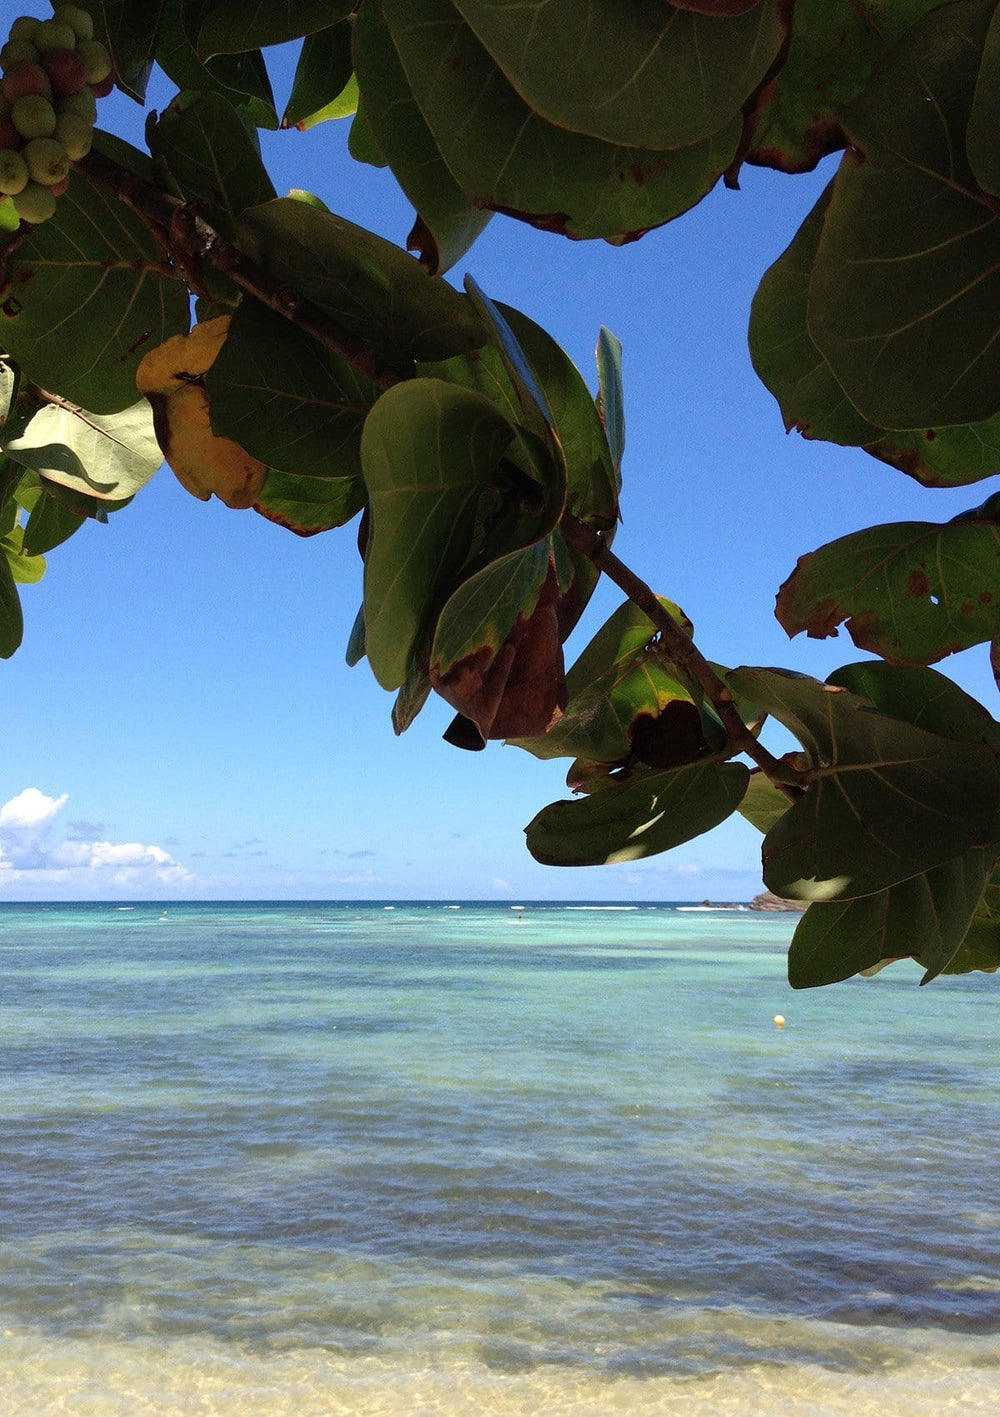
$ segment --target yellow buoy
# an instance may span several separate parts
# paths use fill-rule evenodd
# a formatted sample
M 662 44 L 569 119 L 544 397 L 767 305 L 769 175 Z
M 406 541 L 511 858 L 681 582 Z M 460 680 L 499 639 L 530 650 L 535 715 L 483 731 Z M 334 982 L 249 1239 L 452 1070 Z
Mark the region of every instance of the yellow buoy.
M 785 1017 L 777 1013 L 774 1017 L 773 1021 L 776 1028 L 783 1028 L 785 1025 Z

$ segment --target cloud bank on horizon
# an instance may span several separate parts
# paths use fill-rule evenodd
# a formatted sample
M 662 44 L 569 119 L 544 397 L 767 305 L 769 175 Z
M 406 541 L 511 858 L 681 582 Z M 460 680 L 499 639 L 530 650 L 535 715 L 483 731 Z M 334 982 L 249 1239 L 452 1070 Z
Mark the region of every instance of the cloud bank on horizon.
M 96 838 L 90 839 L 78 830 L 86 823 L 69 823 L 73 835 L 61 837 L 55 829 L 57 819 L 68 800 L 68 793 L 52 798 L 35 787 L 27 787 L 0 807 L 0 892 L 16 884 L 20 890 L 48 892 L 53 889 L 78 891 L 81 896 L 112 890 L 139 892 L 165 886 L 173 887 L 194 881 L 194 876 L 162 847 L 134 842 L 116 843 Z

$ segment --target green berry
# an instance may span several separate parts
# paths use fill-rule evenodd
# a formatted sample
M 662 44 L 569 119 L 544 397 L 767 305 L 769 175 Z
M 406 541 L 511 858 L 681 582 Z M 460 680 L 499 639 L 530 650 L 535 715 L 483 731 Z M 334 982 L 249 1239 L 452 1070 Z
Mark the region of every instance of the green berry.
M 30 181 L 23 190 L 12 198 L 15 209 L 21 219 L 35 225 L 50 219 L 56 212 L 56 199 L 50 188 Z
M 35 139 L 27 143 L 22 152 L 22 156 L 27 164 L 31 180 L 43 186 L 51 187 L 62 181 L 68 174 L 70 169 L 70 159 L 64 147 L 57 139 L 48 137 Z
M 86 72 L 86 81 L 90 84 L 98 84 L 109 77 L 112 71 L 112 64 L 110 56 L 104 45 L 94 40 L 83 40 L 77 47 L 77 52 L 84 61 Z
M 76 5 L 69 4 L 54 6 L 54 18 L 70 26 L 79 40 L 87 40 L 92 39 L 94 30 L 92 17 L 87 11 Z
M 58 99 L 55 106 L 57 115 L 72 114 L 81 118 L 92 127 L 96 121 L 97 113 L 97 104 L 93 92 L 89 86 L 85 85 L 81 90 L 76 93 Z
M 35 63 L 39 62 L 40 52 L 36 46 L 28 41 L 23 41 L 8 40 L 0 50 L 0 67 L 5 71 L 9 70 L 14 64 L 25 61 Z
M 41 22 L 33 37 L 32 42 L 40 52 L 44 53 L 55 49 L 75 49 L 77 41 L 77 35 L 71 26 L 56 19 Z
M 56 116 L 54 108 L 48 100 L 35 93 L 19 99 L 13 104 L 10 117 L 19 134 L 27 140 L 51 137 L 55 130 Z
M 14 20 L 10 27 L 9 36 L 11 41 L 25 41 L 33 42 L 33 37 L 42 21 L 32 16 L 20 16 Z
M 71 161 L 76 161 L 84 157 L 90 150 L 93 137 L 93 126 L 75 114 L 59 114 L 56 121 L 55 140 L 62 145 Z
M 13 196 L 18 194 L 27 186 L 30 175 L 28 167 L 21 153 L 9 150 L 2 150 L 0 154 L 0 193 Z

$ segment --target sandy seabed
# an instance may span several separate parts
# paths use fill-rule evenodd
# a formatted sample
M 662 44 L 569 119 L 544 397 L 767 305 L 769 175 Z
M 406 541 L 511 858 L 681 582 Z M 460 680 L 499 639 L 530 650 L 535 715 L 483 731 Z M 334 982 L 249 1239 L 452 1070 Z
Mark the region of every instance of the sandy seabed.
M 343 1358 L 318 1349 L 262 1354 L 195 1340 L 60 1340 L 53 1348 L 39 1335 L 4 1332 L 0 1372 L 4 1417 L 404 1417 L 632 1417 L 712 1417 L 716 1414 L 795 1417 L 864 1417 L 937 1417 L 941 1413 L 994 1414 L 1000 1409 L 1000 1370 L 995 1365 L 995 1341 L 939 1334 L 891 1335 L 899 1360 L 875 1373 L 839 1372 L 817 1365 L 758 1364 L 703 1375 L 642 1377 L 588 1372 L 552 1363 L 525 1373 L 504 1374 L 476 1362 L 437 1364 L 421 1370 L 377 1358 Z

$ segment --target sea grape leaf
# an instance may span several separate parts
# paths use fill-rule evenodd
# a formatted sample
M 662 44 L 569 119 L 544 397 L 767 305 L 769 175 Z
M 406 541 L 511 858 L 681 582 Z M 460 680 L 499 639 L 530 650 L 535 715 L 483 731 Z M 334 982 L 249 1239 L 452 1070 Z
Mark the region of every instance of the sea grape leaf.
M 951 963 L 968 932 L 997 859 L 997 846 L 988 849 L 975 848 L 878 893 L 849 901 L 811 904 L 794 932 L 788 956 L 788 976 L 791 987 L 799 989 L 835 983 L 894 959 L 917 957 L 927 970 L 921 982 L 927 983 Z
M 359 608 L 352 626 L 345 652 L 345 661 L 348 667 L 354 668 L 366 655 L 366 635 L 364 607 L 363 603 Z
M 675 737 L 694 727 L 695 742 L 703 751 L 699 708 L 700 696 L 656 642 L 656 629 L 651 620 L 629 600 L 614 612 L 585 648 L 567 675 L 567 705 L 562 719 L 543 737 L 519 736 L 511 741 L 542 760 L 563 756 L 610 764 L 621 764 L 632 755 L 637 725 L 657 723 L 666 710 L 671 710 L 673 724 L 664 719 L 660 726 L 673 729 Z M 692 628 L 680 608 L 660 597 L 661 606 L 685 629 Z
M 1000 13 L 995 11 L 987 31 L 966 134 L 966 149 L 971 169 L 983 190 L 995 196 L 1000 195 L 1000 159 L 997 152 L 996 135 L 1000 112 L 997 84 L 1000 77 Z
M 765 836 L 792 806 L 790 800 L 760 769 L 752 770 L 747 790 L 738 808 L 741 815 Z
M 41 580 L 47 567 L 43 556 L 26 553 L 24 549 L 24 528 L 20 525 L 15 525 L 0 541 L 0 545 L 15 582 L 21 584 L 34 584 Z
M 967 484 L 1000 471 L 1000 415 L 971 425 L 892 431 L 879 428 L 862 417 L 850 402 L 808 332 L 807 313 L 810 279 L 832 190 L 830 184 L 785 252 L 763 277 L 752 306 L 749 333 L 751 354 L 756 372 L 778 401 L 787 431 L 796 428 L 808 439 L 821 439 L 843 445 L 863 447 L 866 452 L 930 486 Z
M 411 91 L 444 161 L 469 200 L 478 208 L 505 212 L 540 227 L 579 239 L 597 237 L 616 241 L 632 238 L 683 213 L 703 197 L 735 157 L 742 129 L 740 114 L 703 141 L 671 151 L 652 150 L 637 139 L 632 146 L 619 146 L 548 123 L 525 104 L 448 0 L 382 0 L 385 17 Z M 468 122 L 469 113 L 477 115 L 474 128 Z
M 0 340 L 31 380 L 98 414 L 110 414 L 135 404 L 135 371 L 146 350 L 188 327 L 188 289 L 165 268 L 160 250 L 138 218 L 112 195 L 74 173 L 54 219 L 39 226 L 7 258 L 7 278 L 0 305 Z
M 147 126 L 147 136 L 152 154 L 164 163 L 184 199 L 202 206 L 212 224 L 228 237 L 232 235 L 234 221 L 241 211 L 272 200 L 277 195 L 260 157 L 257 145 L 233 104 L 218 92 L 186 93 L 178 95 L 157 121 Z
M 1000 527 L 989 509 L 981 518 L 945 523 L 908 522 L 882 525 L 840 538 L 802 557 L 777 594 L 775 615 L 790 637 L 805 630 L 812 639 L 833 636 L 842 622 L 856 645 L 896 664 L 924 665 L 997 636 L 1000 602 Z
M 152 65 L 157 35 L 165 0 L 144 0 L 140 5 L 131 0 L 100 0 L 100 5 L 88 7 L 91 13 L 99 9 L 103 24 L 96 25 L 96 37 L 105 43 L 113 59 L 116 82 L 127 94 L 141 104 L 145 102 L 145 91 Z
M 297 127 L 301 132 L 330 119 L 348 116 L 355 111 L 357 100 L 357 87 L 352 81 L 352 26 L 345 20 L 305 36 L 296 66 L 291 93 L 281 121 L 282 128 Z
M 378 389 L 365 376 L 319 344 L 297 326 L 250 297 L 244 297 L 234 314 L 224 344 L 206 376 L 214 431 L 237 442 L 271 469 L 310 479 L 360 479 L 361 468 L 360 442 L 363 422 L 378 396 Z M 323 502 L 330 496 L 317 487 L 314 494 Z M 289 483 L 275 481 L 271 493 L 280 485 L 288 492 Z
M 474 207 L 456 182 L 442 158 L 415 101 L 386 26 L 379 0 L 365 0 L 359 10 L 354 32 L 353 54 L 360 90 L 364 97 L 366 123 L 408 199 L 417 211 L 417 222 L 406 245 L 419 251 L 421 261 L 432 275 L 448 269 L 466 252 L 490 220 L 492 213 Z
M 965 130 L 987 27 L 995 0 L 959 0 L 931 12 L 909 30 L 876 69 L 871 85 L 842 115 L 852 145 L 841 162 L 820 239 L 809 290 L 808 331 L 854 406 L 867 419 L 884 428 L 916 428 L 977 422 L 996 414 L 1000 405 L 1000 348 L 996 314 L 1000 293 L 1000 263 L 996 262 L 1000 220 L 980 194 L 965 155 Z
M 612 784 L 580 800 L 555 802 L 542 810 L 525 829 L 529 851 L 542 865 L 577 866 L 626 863 L 668 850 L 712 829 L 736 810 L 748 783 L 749 771 L 743 764 L 706 761 L 644 776 L 624 784 Z
M 743 668 L 730 677 L 798 738 L 809 759 L 807 791 L 768 832 L 763 844 L 764 882 L 768 889 L 784 898 L 809 901 L 847 900 L 873 894 L 940 865 L 974 846 L 984 846 L 999 836 L 1000 772 L 996 755 L 985 745 L 942 737 L 877 711 L 866 699 L 841 688 L 782 671 Z
M 404 682 L 416 640 L 456 586 L 468 558 L 481 501 L 503 455 L 516 436 L 514 428 L 491 402 L 479 394 L 434 379 L 418 378 L 396 385 L 383 395 L 368 416 L 361 439 L 362 464 L 370 501 L 371 529 L 365 556 L 365 610 L 367 654 L 376 678 L 385 689 L 396 689 Z
M 552 545 L 547 537 L 533 545 L 508 553 L 469 578 L 449 597 L 438 620 L 430 656 L 430 680 L 435 691 L 475 725 L 484 740 L 519 734 L 545 733 L 565 705 L 565 679 L 557 613 L 558 585 L 552 564 Z
M 428 653 L 425 641 L 417 647 L 411 658 L 407 674 L 396 696 L 391 713 L 393 728 L 397 736 L 407 731 L 426 703 L 431 693 L 431 683 L 427 668 Z
M 20 646 L 23 638 L 23 614 L 15 581 L 6 555 L 0 553 L 0 658 L 10 658 Z
M 625 446 L 624 396 L 622 378 L 622 345 L 616 336 L 603 325 L 599 333 L 596 354 L 599 384 L 597 407 L 610 453 L 613 472 L 619 491 L 621 482 L 620 472 Z
M 68 404 L 46 404 L 33 416 L 22 434 L 8 443 L 5 452 L 18 463 L 43 474 L 50 481 L 104 500 L 117 501 L 131 497 L 148 482 L 163 462 L 148 401 L 143 397 L 121 412 L 102 415 Z
M 480 347 L 487 334 L 469 300 L 443 281 L 432 278 L 419 264 L 393 244 L 341 218 L 294 199 L 280 198 L 244 212 L 237 222 L 238 244 L 255 254 L 269 272 L 318 305 L 348 330 L 403 370 L 414 360 L 439 360 Z
M 229 55 L 219 55 L 203 64 L 183 21 L 184 0 L 164 0 L 157 34 L 155 60 L 179 90 L 212 91 L 220 92 L 239 108 L 245 109 L 249 119 L 258 127 L 275 130 L 279 125 L 268 74 L 259 50 Z
M 943 737 L 977 743 L 986 743 L 1000 755 L 1000 725 L 982 704 L 941 673 L 928 668 L 896 667 L 876 659 L 839 667 L 826 681 L 868 698 L 883 712 Z
M 14 366 L 0 355 L 0 431 L 4 428 L 10 418 L 12 406 L 17 392 L 19 381 L 18 372 Z
M 797 0 L 793 10 L 789 52 L 760 115 L 746 161 L 788 172 L 811 171 L 822 157 L 846 145 L 838 115 L 841 108 L 858 95 L 868 81 L 875 62 L 923 12 L 937 7 L 947 0 L 849 0 Z
M 283 472 L 269 467 L 263 486 L 257 494 L 252 508 L 267 519 L 301 536 L 309 536 L 345 525 L 363 508 L 365 500 L 365 487 L 360 477 L 323 477 Z
M 323 29 L 347 17 L 354 7 L 354 0 L 250 0 L 211 0 L 210 4 L 201 6 L 201 17 L 197 32 L 196 49 L 203 59 L 217 54 L 238 53 L 285 43 Z
M 946 975 L 966 973 L 973 971 L 995 972 L 1000 966 L 1000 886 L 995 872 L 985 891 L 965 936 L 959 948 L 942 972 Z
M 550 0 L 531 6 L 527 20 L 523 0 L 452 0 L 457 9 L 513 87 L 532 110 L 556 126 L 613 143 L 659 150 L 685 148 L 712 136 L 730 122 L 767 73 L 785 37 L 786 27 L 777 0 L 768 0 L 722 19 L 675 6 L 624 6 L 614 0 Z
M 577 517 L 602 530 L 609 530 L 617 522 L 619 489 L 611 452 L 596 406 L 577 368 L 549 334 L 520 312 L 499 302 L 491 302 L 513 335 L 527 364 L 562 451 L 567 476 L 567 506 Z M 479 391 L 494 401 L 514 423 L 524 418 L 524 395 L 519 397 L 510 365 L 495 342 L 470 354 L 424 367 L 422 371 Z
M 84 523 L 86 519 L 83 515 L 70 511 L 62 506 L 47 488 L 41 488 L 39 497 L 31 511 L 24 529 L 23 547 L 26 553 L 34 555 L 43 555 L 70 538 Z

